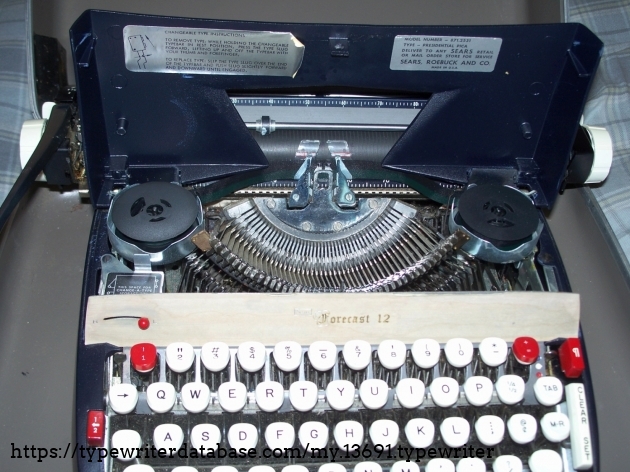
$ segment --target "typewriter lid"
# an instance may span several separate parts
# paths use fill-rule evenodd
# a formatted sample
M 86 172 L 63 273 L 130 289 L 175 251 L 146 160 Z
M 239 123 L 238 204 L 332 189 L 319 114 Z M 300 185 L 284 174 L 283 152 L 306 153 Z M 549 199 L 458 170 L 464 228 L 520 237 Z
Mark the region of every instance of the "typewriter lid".
M 266 23 L 162 17 L 91 10 L 84 13 L 70 29 L 71 45 L 74 59 L 88 183 L 96 206 L 107 206 L 113 187 L 148 181 L 175 181 L 185 185 L 202 183 L 266 168 L 269 162 L 239 116 L 228 95 L 228 91 L 280 91 L 295 95 L 311 89 L 429 98 L 427 104 L 382 161 L 382 167 L 447 183 L 465 184 L 476 174 L 510 174 L 514 184 L 536 190 L 536 206 L 551 207 L 563 182 L 582 110 L 602 52 L 602 42 L 582 24 L 493 26 L 381 26 Z M 303 59 L 295 76 L 234 75 L 129 71 L 125 61 L 125 27 L 130 25 L 166 28 L 280 32 L 292 33 L 304 47 Z M 390 67 L 393 55 L 402 53 L 400 40 L 406 35 L 465 38 L 500 38 L 493 70 L 401 70 Z M 332 44 L 342 44 L 343 54 L 336 53 Z

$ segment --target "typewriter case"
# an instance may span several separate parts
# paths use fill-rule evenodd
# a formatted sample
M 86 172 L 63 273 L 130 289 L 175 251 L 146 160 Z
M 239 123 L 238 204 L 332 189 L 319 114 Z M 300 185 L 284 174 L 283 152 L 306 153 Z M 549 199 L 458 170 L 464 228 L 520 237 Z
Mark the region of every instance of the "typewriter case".
M 278 198 L 294 195 L 299 186 L 298 144 L 304 141 L 326 141 L 343 141 L 348 145 L 352 158 L 335 160 L 335 153 L 328 147 L 337 174 L 342 174 L 342 164 L 351 176 L 348 186 L 358 200 L 367 197 L 360 185 L 392 192 L 404 188 L 447 210 L 468 187 L 511 188 L 534 204 L 540 228 L 532 262 L 541 285 L 526 288 L 568 292 L 571 287 L 542 211 L 550 209 L 564 185 L 582 110 L 602 52 L 602 43 L 584 26 L 577 24 L 510 26 L 379 26 L 266 23 L 161 17 L 88 10 L 75 23 L 70 31 L 87 180 L 95 211 L 84 274 L 76 381 L 76 439 L 85 447 L 87 410 L 103 410 L 104 361 L 120 348 L 107 344 L 85 345 L 85 321 L 88 298 L 99 294 L 102 257 L 113 252 L 107 231 L 111 200 L 122 191 L 150 182 L 175 183 L 198 195 L 205 215 L 209 206 L 248 187 L 253 196 L 269 182 L 290 188 Z M 141 27 L 291 33 L 303 46 L 303 57 L 294 76 L 144 71 L 129 70 L 125 57 L 126 26 Z M 294 98 L 303 106 L 305 98 L 329 100 L 331 108 L 340 107 L 339 98 L 389 101 L 391 107 L 418 101 L 419 112 L 406 129 L 374 145 L 365 131 L 324 130 L 277 131 L 264 135 L 248 128 L 235 107 L 235 98 L 260 97 L 271 100 Z M 500 38 L 493 70 L 403 70 L 392 66 L 397 39 L 409 36 L 444 38 Z M 594 470 L 598 470 L 595 411 L 592 391 L 588 393 L 595 454 Z M 102 471 L 103 463 L 78 460 L 80 471 Z M 445 235 L 451 232 L 445 223 L 439 230 Z M 164 270 L 159 263 L 153 263 L 153 270 Z M 587 369 L 583 377 L 590 387 Z M 280 137 L 289 135 L 288 145 Z

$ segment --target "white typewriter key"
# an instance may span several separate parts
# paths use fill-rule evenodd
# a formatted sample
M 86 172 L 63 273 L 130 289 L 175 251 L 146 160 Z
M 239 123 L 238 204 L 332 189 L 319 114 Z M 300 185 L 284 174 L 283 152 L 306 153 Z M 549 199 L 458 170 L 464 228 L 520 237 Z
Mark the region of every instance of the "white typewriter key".
M 425 468 L 425 472 L 455 472 L 455 465 L 451 460 L 442 458 L 437 458 L 429 460 Z
M 340 411 L 344 411 L 350 408 L 354 402 L 355 394 L 355 388 L 353 384 L 346 380 L 335 380 L 328 383 L 326 390 L 326 398 L 331 408 Z
M 318 400 L 318 389 L 315 383 L 308 381 L 298 381 L 292 383 L 289 388 L 289 399 L 294 409 L 301 412 L 306 412 L 312 410 L 315 406 Z
M 563 462 L 561 457 L 556 451 L 547 449 L 542 449 L 534 452 L 528 459 L 528 464 L 531 472 L 563 472 Z
M 208 407 L 210 399 L 210 392 L 209 388 L 205 383 L 197 382 L 192 382 L 184 385 L 180 392 L 182 404 L 187 411 L 191 413 L 198 413 L 204 411 Z
M 237 449 L 243 448 L 247 449 L 256 448 L 258 441 L 258 431 L 255 425 L 247 423 L 236 423 L 229 428 L 227 436 L 230 447 Z
M 493 463 L 492 467 L 493 472 L 522 472 L 523 468 L 521 460 L 517 457 L 512 455 L 503 455 L 496 458 Z
M 482 459 L 476 458 L 465 458 L 460 460 L 457 464 L 456 468 L 456 472 L 486 472 L 486 468 L 485 464 Z
M 181 447 L 184 438 L 184 434 L 180 426 L 175 424 L 160 424 L 154 430 L 153 435 L 153 439 L 156 449 L 164 448 L 171 456 L 175 454 L 169 452 L 169 448 L 177 450 Z
M 315 370 L 322 372 L 332 369 L 336 362 L 337 358 L 337 348 L 331 341 L 316 341 L 309 346 L 308 352 L 308 356 L 310 363 Z
M 480 442 L 486 446 L 493 446 L 498 444 L 503 440 L 505 432 L 505 425 L 503 421 L 500 417 L 492 415 L 486 415 L 479 417 L 475 423 L 475 432 Z
M 339 422 L 335 425 L 333 435 L 338 448 L 346 450 L 347 448 L 350 449 L 355 445 L 362 445 L 364 437 L 364 429 L 361 423 L 355 421 L 347 420 Z
M 371 346 L 368 342 L 359 340 L 346 342 L 343 348 L 343 357 L 346 364 L 350 369 L 357 370 L 363 370 L 368 366 L 371 360 L 372 353 Z
M 282 406 L 284 399 L 284 388 L 279 382 L 271 381 L 264 381 L 266 382 L 261 382 L 256 386 L 255 393 L 256 403 L 260 409 L 266 412 L 275 412 Z
M 275 470 L 274 468 L 270 466 L 266 466 L 262 465 L 263 466 L 254 466 L 248 469 L 248 472 L 275 472 Z
M 404 430 L 407 440 L 412 447 L 420 449 L 429 447 L 433 442 L 435 434 L 435 426 L 431 421 L 425 418 L 414 418 L 407 423 Z
M 266 443 L 269 449 L 281 448 L 280 449 L 293 447 L 296 437 L 294 428 L 291 424 L 284 422 L 276 422 L 268 425 L 264 434 Z
M 449 407 L 455 404 L 458 400 L 460 391 L 458 382 L 454 379 L 450 377 L 437 377 L 432 382 L 429 389 L 433 400 L 436 405 L 442 407 Z
M 298 436 L 301 446 L 306 450 L 312 451 L 314 449 L 320 449 L 326 447 L 329 437 L 329 431 L 327 425 L 323 423 L 314 421 L 310 421 L 302 424 L 298 431 Z
M 570 427 L 569 418 L 564 414 L 560 412 L 550 412 L 543 416 L 540 422 L 542 432 L 546 439 L 552 442 L 560 442 L 565 440 L 569 437 L 570 431 Z
M 108 397 L 110 407 L 118 414 L 127 414 L 132 412 L 136 406 L 138 398 L 138 393 L 135 385 L 122 383 L 120 384 L 112 385 L 109 390 Z
M 362 462 L 357 464 L 356 464 L 354 468 L 353 467 L 353 472 L 382 472 L 382 466 L 375 462 Z
M 434 367 L 440 359 L 441 349 L 439 343 L 433 339 L 420 339 L 413 343 L 411 351 L 413 359 L 415 364 L 424 369 L 428 369 Z
M 580 383 L 572 383 L 565 386 L 566 395 L 567 411 L 570 421 L 570 436 L 573 465 L 576 470 L 582 470 L 589 469 L 593 464 L 592 444 L 584 384 Z
M 266 358 L 266 351 L 264 345 L 258 342 L 245 342 L 240 344 L 237 351 L 237 356 L 240 366 L 246 371 L 252 373 L 260 371 L 264 365 Z
M 201 355 L 201 359 L 206 369 L 212 372 L 220 372 L 226 368 L 230 359 L 230 352 L 227 344 L 220 342 L 209 342 L 202 345 Z
M 154 472 L 154 470 L 151 466 L 144 464 L 132 464 L 134 465 L 127 466 L 124 470 L 123 472 Z
M 362 382 L 359 389 L 359 396 L 364 406 L 369 409 L 381 409 L 387 402 L 389 389 L 387 384 L 385 381 L 378 379 L 369 379 Z
M 507 422 L 508 430 L 509 434 L 513 441 L 519 444 L 526 444 L 531 442 L 535 439 L 537 431 L 537 423 L 535 418 L 528 414 L 522 414 L 518 413 L 510 417 Z
M 420 380 L 415 378 L 400 379 L 396 386 L 396 395 L 399 402 L 403 407 L 413 409 L 421 405 L 424 399 L 425 389 L 424 383 Z
M 442 438 L 447 446 L 452 447 L 460 447 L 468 442 L 470 434 L 470 425 L 466 419 L 459 417 L 449 417 L 444 419 L 440 426 L 440 431 Z
M 214 467 L 211 472 L 239 472 L 238 469 L 232 466 L 216 466 L 218 467 Z
M 380 364 L 385 368 L 392 370 L 399 369 L 404 363 L 406 359 L 406 353 L 407 351 L 406 346 L 402 341 L 396 340 L 387 340 L 380 343 L 377 351 Z
M 389 420 L 376 420 L 370 425 L 370 429 L 368 431 L 373 444 L 382 446 L 386 449 L 391 449 L 398 444 L 398 437 L 400 434 L 400 429 L 395 421 Z
M 346 468 L 342 465 L 337 463 L 332 463 L 328 464 L 325 464 L 319 467 L 318 472 L 347 472 Z
M 309 472 L 307 467 L 300 465 L 290 465 L 282 468 L 281 472 Z
M 167 382 L 157 382 L 149 385 L 146 392 L 147 398 L 147 402 L 152 411 L 156 413 L 165 413 L 171 410 L 175 404 L 176 396 L 176 392 L 174 386 Z
M 446 342 L 444 350 L 446 358 L 450 365 L 457 368 L 461 368 L 466 366 L 472 362 L 472 360 L 474 349 L 471 341 L 463 338 L 453 338 Z
M 221 434 L 219 428 L 215 425 L 206 423 L 204 424 L 199 424 L 193 427 L 190 433 L 190 441 L 193 448 L 200 451 L 203 446 L 203 455 L 207 455 L 216 449 L 221 440 Z
M 482 340 L 479 346 L 479 352 L 481 359 L 487 366 L 494 367 L 504 364 L 506 362 L 508 351 L 508 347 L 506 341 L 500 338 L 490 337 Z
M 219 403 L 223 410 L 233 413 L 233 412 L 237 412 L 243 409 L 246 403 L 247 397 L 247 391 L 245 385 L 240 382 L 225 382 L 220 385 L 217 392 Z
M 142 440 L 140 434 L 134 430 L 118 430 L 112 435 L 111 442 L 111 448 L 115 448 L 119 450 L 118 459 L 123 462 L 127 462 L 135 459 L 139 448 L 142 446 Z
M 286 341 L 275 344 L 273 352 L 273 358 L 279 369 L 285 372 L 293 372 L 298 368 L 301 362 L 302 352 L 302 347 L 296 342 Z
M 383 448 L 388 449 L 395 447 L 398 442 L 399 436 L 399 427 L 397 423 L 391 420 L 381 419 L 382 420 L 377 420 L 372 423 L 369 428 L 369 435 L 371 440 L 374 445 L 381 445 Z
M 523 399 L 525 391 L 525 385 L 524 381 L 520 376 L 514 375 L 504 375 L 499 377 L 495 386 L 499 400 L 504 404 L 511 405 L 521 402 Z
M 195 355 L 193 348 L 189 343 L 181 342 L 176 342 L 168 345 L 166 349 L 166 362 L 168 366 L 173 372 L 180 373 L 188 371 L 194 363 Z
M 420 472 L 420 466 L 414 462 L 399 461 L 391 465 L 390 472 Z
M 199 471 L 195 468 L 190 466 L 178 466 L 178 467 L 173 468 L 171 472 L 197 472 Z
M 545 376 L 537 379 L 534 385 L 534 391 L 537 401 L 541 404 L 547 406 L 556 406 L 562 399 L 564 389 L 560 380 L 555 377 Z
M 492 381 L 488 377 L 480 376 L 474 376 L 467 379 L 464 384 L 464 392 L 468 403 L 474 406 L 484 406 L 490 402 L 494 388 Z

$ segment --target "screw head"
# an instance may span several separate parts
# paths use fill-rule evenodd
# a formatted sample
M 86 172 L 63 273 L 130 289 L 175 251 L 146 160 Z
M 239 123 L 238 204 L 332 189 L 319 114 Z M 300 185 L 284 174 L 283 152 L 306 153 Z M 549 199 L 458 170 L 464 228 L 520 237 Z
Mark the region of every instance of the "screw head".
M 301 228 L 305 231 L 309 231 L 312 230 L 313 226 L 310 222 L 306 221 L 301 224 Z
M 339 231 L 343 229 L 343 225 L 341 222 L 337 221 L 333 223 L 332 227 L 334 231 Z
M 352 194 L 351 193 L 347 193 L 345 196 L 345 200 L 349 202 L 353 200 L 354 198 Z
M 378 208 L 379 207 L 379 203 L 378 200 L 374 199 L 370 199 L 368 202 L 368 204 L 369 208 L 373 210 Z
M 293 194 L 291 198 L 295 201 L 298 201 L 299 200 L 299 196 L 296 192 L 295 194 Z
M 270 209 L 274 209 L 276 206 L 276 201 L 270 198 L 268 199 L 266 199 L 265 204 L 266 202 L 266 206 Z

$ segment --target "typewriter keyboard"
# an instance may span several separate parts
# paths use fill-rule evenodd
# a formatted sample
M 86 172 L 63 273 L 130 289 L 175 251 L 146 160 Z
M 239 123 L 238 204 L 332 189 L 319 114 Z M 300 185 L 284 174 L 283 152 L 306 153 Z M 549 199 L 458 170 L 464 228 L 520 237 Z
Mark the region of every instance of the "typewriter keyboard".
M 593 463 L 592 448 L 584 385 L 579 379 L 584 368 L 580 343 L 576 337 L 547 344 L 526 336 L 508 340 L 490 336 L 477 343 L 458 337 L 441 344 L 431 339 L 419 339 L 411 344 L 389 339 L 377 345 L 356 339 L 339 346 L 324 340 L 305 345 L 288 341 L 266 346 L 254 341 L 232 346 L 214 341 L 198 346 L 178 341 L 162 347 L 140 342 L 108 358 L 106 365 L 106 411 L 91 411 L 88 420 L 88 444 L 118 451 L 118 458 L 106 458 L 106 470 L 133 472 L 274 472 L 456 472 L 574 471 L 591 469 Z

